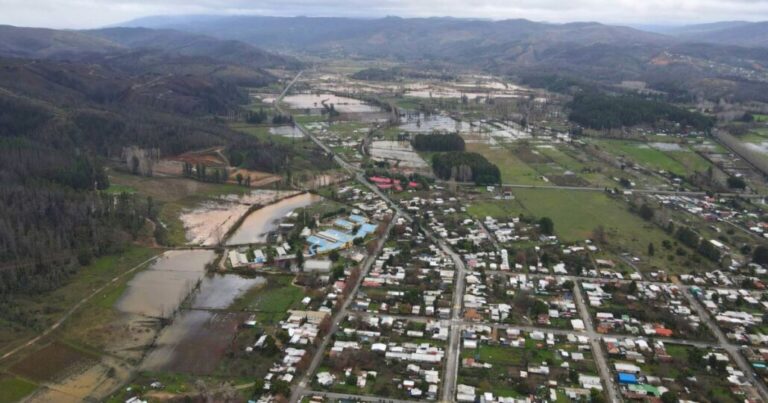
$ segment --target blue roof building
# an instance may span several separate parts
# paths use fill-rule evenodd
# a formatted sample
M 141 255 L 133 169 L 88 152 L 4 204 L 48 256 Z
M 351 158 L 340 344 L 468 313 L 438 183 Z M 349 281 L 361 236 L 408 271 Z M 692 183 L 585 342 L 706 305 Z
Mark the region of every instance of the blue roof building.
M 618 379 L 619 383 L 624 384 L 637 384 L 638 382 L 636 375 L 628 373 L 618 373 Z

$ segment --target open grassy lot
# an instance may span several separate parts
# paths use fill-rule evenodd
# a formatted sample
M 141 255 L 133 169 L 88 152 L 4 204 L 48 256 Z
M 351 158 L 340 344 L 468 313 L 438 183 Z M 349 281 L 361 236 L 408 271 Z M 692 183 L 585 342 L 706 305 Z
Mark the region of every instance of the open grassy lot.
M 303 289 L 292 284 L 293 277 L 289 276 L 267 276 L 267 283 L 265 286 L 252 289 L 234 302 L 230 308 L 232 310 L 252 311 L 257 312 L 257 318 L 262 325 L 274 324 L 283 318 L 288 309 L 297 308 L 297 305 L 305 295 Z
M 38 387 L 33 383 L 18 377 L 4 375 L 0 374 L 0 402 L 13 402 L 18 401 L 30 394 Z
M 601 192 L 587 191 L 575 191 L 548 189 L 513 189 L 512 193 L 517 199 L 508 201 L 489 201 L 471 205 L 468 210 L 471 214 L 480 217 L 488 216 L 503 217 L 516 216 L 521 214 L 552 218 L 555 224 L 555 232 L 563 239 L 569 241 L 576 241 L 588 238 L 597 225 L 602 225 L 607 228 L 614 228 L 625 233 L 629 231 L 634 235 L 640 236 L 647 231 L 648 224 L 627 210 L 621 202 L 612 199 L 607 195 Z
M 578 241 L 590 238 L 594 229 L 602 225 L 608 235 L 608 244 L 603 248 L 615 252 L 628 252 L 638 256 L 646 256 L 648 243 L 654 243 L 657 247 L 665 240 L 674 241 L 662 230 L 629 211 L 627 206 L 623 201 L 614 199 L 602 192 L 549 189 L 511 189 L 516 200 L 490 200 L 473 203 L 468 208 L 468 212 L 475 217 L 482 218 L 486 216 L 499 217 L 513 217 L 521 215 L 540 217 L 549 217 L 553 220 L 555 232 L 563 241 Z M 659 254 L 647 260 L 650 265 L 674 271 L 675 268 Z
M 515 156 L 510 150 L 503 148 L 495 148 L 485 144 L 475 143 L 471 143 L 467 145 L 467 151 L 476 152 L 482 155 L 492 163 L 498 166 L 501 172 L 502 181 L 505 183 L 526 184 L 547 184 L 540 179 L 539 175 L 535 170 Z
M 623 155 L 644 166 L 651 169 L 668 171 L 681 176 L 686 176 L 691 174 L 695 171 L 705 171 L 710 165 L 708 162 L 685 145 L 680 145 L 681 150 L 675 150 L 663 151 L 648 143 L 618 140 L 593 140 L 594 143 L 606 150 L 617 155 Z

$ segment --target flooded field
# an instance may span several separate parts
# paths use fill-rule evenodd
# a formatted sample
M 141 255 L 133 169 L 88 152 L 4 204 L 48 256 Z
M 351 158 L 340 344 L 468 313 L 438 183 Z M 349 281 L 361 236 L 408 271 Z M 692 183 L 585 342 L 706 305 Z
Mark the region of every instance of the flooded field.
M 242 277 L 238 275 L 228 274 L 224 275 L 219 274 L 210 276 L 204 278 L 199 291 L 195 296 L 191 308 L 196 309 L 224 309 L 231 305 L 236 298 L 252 288 L 266 284 L 266 279 L 262 277 L 250 278 Z
M 203 278 L 206 264 L 213 260 L 215 252 L 206 250 L 191 250 L 189 251 L 168 251 L 148 269 L 136 275 L 129 283 L 125 292 L 116 304 L 116 309 L 122 312 L 152 317 L 170 317 L 174 311 L 191 291 L 197 282 Z
M 147 357 L 143 364 L 143 368 L 149 370 L 166 370 L 197 374 L 208 374 L 214 370 L 239 326 L 248 314 L 244 313 L 235 313 L 215 312 L 214 310 L 227 308 L 237 298 L 252 288 L 267 284 L 264 277 L 246 278 L 231 274 L 217 275 L 205 278 L 191 305 L 191 309 L 183 311 L 170 326 L 163 330 L 157 341 L 157 346 Z
M 142 370 L 181 372 L 195 374 L 208 374 L 215 369 L 238 327 L 247 314 L 243 313 L 216 313 L 209 311 L 197 310 L 185 311 L 175 319 L 173 324 L 164 330 L 156 342 L 157 347 L 148 355 L 142 366 Z
M 283 100 L 293 109 L 323 109 L 325 104 L 329 106 L 333 103 L 335 110 L 341 113 L 381 112 L 379 108 L 375 106 L 367 104 L 363 101 L 352 98 L 338 96 L 328 93 L 320 94 L 299 94 L 286 96 Z
M 298 192 L 292 191 L 255 190 L 242 196 L 234 195 L 226 196 L 212 201 L 206 202 L 197 208 L 185 211 L 180 217 L 185 227 L 187 240 L 191 244 L 207 246 L 217 245 L 222 241 L 224 236 L 237 221 L 241 217 L 255 204 L 270 204 L 276 200 L 296 194 Z
M 483 88 L 478 88 L 474 85 L 465 85 L 466 88 L 454 88 L 446 86 L 432 86 L 423 89 L 411 90 L 405 92 L 403 96 L 417 98 L 437 98 L 458 99 L 465 95 L 468 99 L 473 100 L 478 98 L 483 99 L 487 97 L 500 98 L 515 98 L 520 96 L 519 92 L 514 90 Z
M 659 142 L 655 142 L 653 143 L 649 143 L 650 146 L 657 149 L 661 151 L 685 151 L 687 150 L 679 145 L 680 144 L 674 143 Z
M 401 168 L 429 168 L 427 162 L 422 159 L 420 155 L 413 150 L 410 142 L 396 141 L 389 141 L 384 140 L 380 141 L 373 141 L 369 149 L 371 156 L 374 160 L 387 161 Z
M 269 128 L 269 134 L 276 135 L 284 137 L 293 138 L 299 138 L 303 137 L 303 133 L 295 126 L 278 126 Z
M 466 133 L 470 132 L 472 128 L 469 122 L 457 121 L 448 116 L 442 115 L 429 115 L 420 114 L 416 115 L 408 115 L 404 120 L 405 122 L 398 127 L 402 130 L 413 133 L 451 132 Z
M 304 193 L 284 199 L 278 202 L 262 208 L 252 213 L 244 220 L 242 224 L 227 242 L 228 245 L 237 245 L 253 243 L 262 243 L 266 241 L 268 234 L 278 228 L 279 221 L 295 209 L 308 206 L 322 199 L 320 196 L 308 193 Z
M 762 154 L 768 154 L 768 142 L 754 143 L 745 143 L 747 142 L 743 143 L 747 148 L 753 151 L 755 151 Z
M 502 142 L 522 140 L 531 138 L 531 134 L 520 129 L 519 127 L 499 122 L 494 122 L 492 123 L 487 123 L 483 125 L 483 131 L 487 133 L 488 137 Z

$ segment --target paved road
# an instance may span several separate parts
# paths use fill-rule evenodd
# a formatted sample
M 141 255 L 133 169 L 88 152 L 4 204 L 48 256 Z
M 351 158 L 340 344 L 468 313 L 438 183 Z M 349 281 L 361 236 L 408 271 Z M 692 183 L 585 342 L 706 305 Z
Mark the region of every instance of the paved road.
M 447 348 L 442 393 L 442 402 L 455 401 L 458 370 L 459 365 L 461 333 L 461 327 L 460 325 L 465 284 L 466 268 L 460 256 L 450 248 L 444 241 L 440 240 L 438 243 L 441 249 L 450 256 L 454 263 L 455 269 L 455 285 L 453 291 L 453 301 L 451 311 L 451 323 Z
M 377 187 L 366 180 L 361 169 L 350 164 L 299 123 L 296 123 L 297 128 L 326 152 L 333 156 L 334 160 L 343 168 L 354 175 L 355 179 L 365 186 L 382 199 L 386 201 L 395 212 L 397 217 L 402 217 L 412 221 L 412 217 Z M 466 269 L 460 256 L 451 249 L 443 240 L 437 239 L 433 233 L 427 228 L 421 228 L 426 235 L 447 254 L 452 258 L 456 271 L 456 281 L 453 292 L 452 319 L 457 323 L 460 319 L 462 302 L 465 284 L 465 275 Z M 452 401 L 455 394 L 456 379 L 458 371 L 458 364 L 460 336 L 460 326 L 452 326 L 449 335 L 449 347 L 446 357 L 446 374 L 444 378 L 443 393 L 443 401 Z M 306 391 L 307 380 L 305 378 L 294 391 L 290 401 L 295 402 L 301 394 Z M 283 113 L 278 103 L 300 76 L 301 71 L 289 84 L 280 96 L 276 99 L 275 104 L 276 109 Z M 305 376 L 311 376 L 321 359 L 316 356 L 313 364 L 317 361 L 317 365 L 311 365 Z M 321 356 L 328 339 L 327 337 L 319 351 Z M 374 259 L 378 253 L 368 257 Z M 390 225 L 394 225 L 394 218 Z
M 309 366 L 294 389 L 291 396 L 290 401 L 294 403 L 299 401 L 303 395 L 305 395 L 310 384 L 314 373 L 322 362 L 333 335 L 337 332 L 342 321 L 346 318 L 349 313 L 349 307 L 354 300 L 358 290 L 363 281 L 385 244 L 396 221 L 397 214 L 389 223 L 385 234 L 379 239 L 374 253 L 368 255 L 362 266 L 361 273 L 353 288 L 345 300 L 337 313 L 333 316 L 330 329 L 323 338 Z
M 601 336 L 595 332 L 591 316 L 585 302 L 581 290 L 580 282 L 575 282 L 574 289 L 574 299 L 585 326 L 586 332 L 590 340 L 593 356 L 599 372 L 605 386 L 610 402 L 619 402 L 622 400 L 612 376 L 609 366 L 601 345 Z
M 472 324 L 461 320 L 466 269 L 460 256 L 442 240 L 437 238 L 427 227 L 421 230 L 454 261 L 456 270 L 456 282 L 454 286 L 448 346 L 446 354 L 445 371 L 442 394 L 442 401 L 454 401 L 459 361 L 461 329 Z M 620 339 L 633 337 L 621 335 L 600 335 L 595 332 L 591 317 L 584 301 L 579 281 L 600 281 L 605 279 L 576 276 L 558 276 L 575 282 L 575 299 L 580 315 L 583 319 L 600 375 L 606 387 L 610 402 L 621 402 L 621 396 L 617 389 L 600 342 L 602 337 L 611 337 Z M 693 300 L 691 304 L 699 313 L 718 338 L 718 343 L 713 343 L 674 339 L 668 339 L 668 342 L 706 347 L 722 347 L 732 355 L 739 366 L 756 386 L 764 399 L 768 402 L 768 391 L 752 374 L 752 370 L 738 351 L 738 347 L 729 343 L 723 334 L 697 301 Z M 355 179 L 388 203 L 398 215 L 412 222 L 413 218 L 378 188 L 366 180 L 361 169 L 348 163 L 320 140 L 300 124 L 296 124 L 300 131 L 333 157 L 340 166 L 354 175 Z M 321 361 L 331 337 L 326 337 L 320 347 L 303 379 L 295 389 L 290 401 L 296 402 L 301 395 L 311 392 L 307 389 L 308 381 Z M 604 188 L 588 187 L 544 186 L 513 184 L 504 184 L 503 186 L 513 188 L 546 189 L 561 189 L 577 191 L 604 191 Z M 703 196 L 704 192 L 692 192 L 640 189 L 632 189 L 638 193 L 697 196 Z M 348 307 L 353 298 L 354 292 L 334 318 L 331 334 L 335 332 L 340 322 L 348 312 Z M 529 331 L 537 330 L 554 333 L 574 333 L 570 331 L 533 327 L 509 326 Z M 286 88 L 275 103 L 277 109 L 281 112 L 279 101 L 300 77 L 300 72 Z M 342 398 L 348 395 L 317 392 L 329 397 Z M 356 396 L 367 401 L 379 401 L 384 399 Z M 691 298 L 687 286 L 681 286 L 687 298 Z M 733 196 L 754 197 L 750 195 L 720 194 L 724 196 Z M 519 274 L 514 272 L 489 272 L 495 274 Z M 363 274 L 355 287 L 356 292 L 364 275 Z M 553 275 L 547 275 L 528 275 L 532 277 Z M 645 283 L 670 284 L 659 282 L 649 282 Z M 404 319 L 415 320 L 407 315 Z M 507 325 L 491 324 L 498 327 Z M 368 259 L 375 259 L 374 254 Z M 632 280 L 620 280 L 626 282 Z
M 768 402 L 768 389 L 764 383 L 754 375 L 753 369 L 743 356 L 739 350 L 739 346 L 730 343 L 713 318 L 700 302 L 691 294 L 689 288 L 685 286 L 684 294 L 692 308 L 697 312 L 700 317 L 716 337 L 720 347 L 728 352 L 753 386 L 755 386 L 764 401 Z

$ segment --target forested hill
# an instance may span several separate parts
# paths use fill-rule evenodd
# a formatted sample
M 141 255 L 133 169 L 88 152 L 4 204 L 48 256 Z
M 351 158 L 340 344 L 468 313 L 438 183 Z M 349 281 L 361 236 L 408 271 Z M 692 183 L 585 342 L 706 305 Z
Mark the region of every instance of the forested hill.
M 156 239 L 163 242 L 163 227 L 157 219 L 157 209 L 152 200 L 130 195 L 118 196 L 102 192 L 109 184 L 103 166 L 108 159 L 120 158 L 125 145 L 159 149 L 162 155 L 173 155 L 196 149 L 236 144 L 243 150 L 256 150 L 250 154 L 270 156 L 250 164 L 256 169 L 278 172 L 282 169 L 280 162 L 290 160 L 290 150 L 283 146 L 265 143 L 230 130 L 214 118 L 238 113 L 248 98 L 237 83 L 212 73 L 221 70 L 221 64 L 205 57 L 170 54 L 155 50 L 134 51 L 89 56 L 88 61 L 0 58 L 0 300 L 13 293 L 34 292 L 56 288 L 81 266 L 97 256 L 119 252 L 154 227 Z M 179 60 L 192 60 L 195 64 L 183 65 Z M 182 65 L 177 71 L 161 67 Z M 253 82 L 271 83 L 275 78 Z M 136 59 L 154 62 L 132 63 Z

